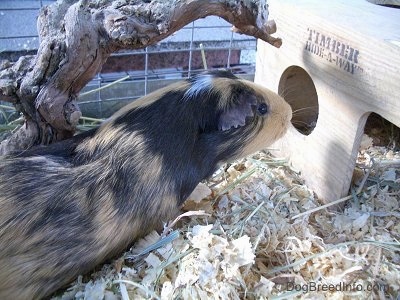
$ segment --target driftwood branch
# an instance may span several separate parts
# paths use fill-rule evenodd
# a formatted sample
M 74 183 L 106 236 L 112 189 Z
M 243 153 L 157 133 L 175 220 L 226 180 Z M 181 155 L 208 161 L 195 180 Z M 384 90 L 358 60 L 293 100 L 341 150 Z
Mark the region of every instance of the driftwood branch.
M 121 0 L 108 1 L 71 0 L 60 0 L 55 3 L 42 9 L 38 19 L 38 28 L 40 43 L 37 56 L 22 57 L 14 64 L 3 62 L 0 66 L 0 99 L 14 104 L 24 115 L 27 121 L 14 135 L 0 144 L 0 155 L 16 149 L 24 149 L 36 143 L 44 144 L 72 136 L 81 115 L 76 99 L 80 91 L 99 71 L 111 53 L 123 49 L 136 49 L 155 44 L 194 20 L 211 15 L 219 16 L 232 24 L 235 31 L 261 39 L 277 47 L 281 45 L 280 39 L 273 38 L 270 34 L 275 32 L 274 25 L 267 22 L 268 14 L 266 0 L 241 1 L 225 0 L 140 0 L 133 1 Z

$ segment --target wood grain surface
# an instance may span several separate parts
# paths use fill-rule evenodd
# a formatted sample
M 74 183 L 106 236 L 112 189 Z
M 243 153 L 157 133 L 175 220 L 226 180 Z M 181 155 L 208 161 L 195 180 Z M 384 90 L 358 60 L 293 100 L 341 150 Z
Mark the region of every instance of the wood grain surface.
M 318 99 L 318 119 L 314 130 L 308 135 L 301 134 L 293 127 L 285 138 L 274 146 L 280 150 L 280 155 L 289 156 L 294 166 L 300 170 L 308 185 L 326 202 L 333 201 L 347 194 L 366 120 L 371 112 L 377 113 L 400 128 L 400 9 L 376 5 L 365 0 L 346 1 L 342 0 L 326 1 L 311 0 L 298 2 L 293 0 L 269 0 L 270 17 L 277 22 L 277 34 L 284 42 L 279 50 L 261 41 L 258 42 L 257 61 L 255 81 L 277 91 L 279 86 L 282 94 L 291 94 L 289 101 L 296 108 L 309 106 L 304 96 L 313 87 L 282 83 L 296 80 L 297 73 L 290 75 L 289 69 L 298 66 L 308 73 L 315 87 Z M 297 100 L 301 103 L 293 104 Z

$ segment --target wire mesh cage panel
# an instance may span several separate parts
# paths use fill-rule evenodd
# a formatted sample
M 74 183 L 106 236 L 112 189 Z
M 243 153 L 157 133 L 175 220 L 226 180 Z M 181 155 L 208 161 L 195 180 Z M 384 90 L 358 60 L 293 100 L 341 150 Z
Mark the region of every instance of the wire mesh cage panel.
M 84 116 L 99 118 L 106 118 L 128 102 L 169 84 L 207 69 L 226 68 L 231 69 L 233 73 L 250 80 L 254 79 L 255 62 L 256 38 L 238 34 L 231 31 L 231 24 L 218 17 L 208 17 L 190 23 L 166 39 L 157 44 L 144 49 L 118 52 L 112 54 L 104 65 L 100 73 L 93 78 L 81 92 L 79 99 L 79 104 Z M 0 5 L 0 59 L 17 60 L 20 55 L 36 54 L 39 43 L 36 27 L 36 18 L 42 6 L 50 4 L 55 1 L 35 0 L 21 0 L 7 1 L 1 0 Z

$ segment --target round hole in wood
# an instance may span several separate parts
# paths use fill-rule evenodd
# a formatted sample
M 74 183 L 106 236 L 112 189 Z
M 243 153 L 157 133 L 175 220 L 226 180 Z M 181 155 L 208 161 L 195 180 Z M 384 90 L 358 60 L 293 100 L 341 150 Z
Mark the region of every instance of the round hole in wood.
M 313 131 L 317 123 L 319 110 L 318 97 L 313 81 L 307 72 L 302 68 L 298 66 L 291 66 L 284 71 L 280 79 L 278 90 L 279 94 L 289 103 L 293 111 L 292 124 L 302 135 L 309 135 Z

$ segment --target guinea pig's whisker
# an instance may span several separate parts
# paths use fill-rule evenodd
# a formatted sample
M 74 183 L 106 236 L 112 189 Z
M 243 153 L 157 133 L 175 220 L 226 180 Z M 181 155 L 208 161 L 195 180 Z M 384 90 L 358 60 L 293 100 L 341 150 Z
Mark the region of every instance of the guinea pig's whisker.
M 288 98 L 289 95 L 297 93 L 297 89 L 288 89 L 290 88 L 286 89 L 280 92 L 279 95 L 283 98 L 288 102 L 286 98 Z
M 310 124 L 306 122 L 297 120 L 293 121 L 292 122 L 293 125 L 310 126 Z
M 308 107 L 305 107 L 296 109 L 292 112 L 293 116 L 306 115 L 310 115 L 312 113 L 318 112 L 318 106 L 312 106 Z

